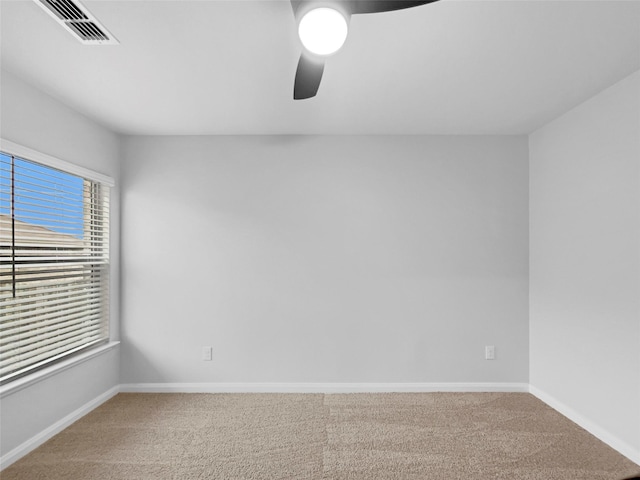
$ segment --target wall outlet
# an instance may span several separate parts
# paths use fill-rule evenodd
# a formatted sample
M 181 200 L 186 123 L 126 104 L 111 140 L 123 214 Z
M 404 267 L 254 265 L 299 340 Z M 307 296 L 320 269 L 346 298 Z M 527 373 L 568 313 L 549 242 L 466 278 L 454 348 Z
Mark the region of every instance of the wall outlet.
M 212 361 L 212 346 L 206 346 L 202 347 L 202 360 L 205 361 Z
M 495 346 L 485 346 L 485 359 L 488 360 L 494 360 L 495 358 Z

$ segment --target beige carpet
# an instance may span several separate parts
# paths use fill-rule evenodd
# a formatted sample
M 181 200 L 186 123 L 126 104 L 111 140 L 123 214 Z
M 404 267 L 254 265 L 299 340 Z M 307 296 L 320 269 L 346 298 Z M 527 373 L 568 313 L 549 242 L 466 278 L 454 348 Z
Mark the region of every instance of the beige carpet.
M 207 479 L 271 479 L 400 480 L 429 479 L 616 480 L 640 473 L 640 468 L 528 393 L 406 393 L 399 394 L 119 394 L 1 473 L 1 480 L 75 479 L 178 480 Z

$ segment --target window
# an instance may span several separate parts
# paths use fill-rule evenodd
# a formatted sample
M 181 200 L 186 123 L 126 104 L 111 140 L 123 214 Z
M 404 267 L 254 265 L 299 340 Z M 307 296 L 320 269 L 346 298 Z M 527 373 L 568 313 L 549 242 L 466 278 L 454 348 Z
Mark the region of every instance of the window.
M 109 340 L 109 184 L 73 174 L 82 169 L 77 166 L 72 173 L 8 153 L 0 153 L 0 383 L 6 383 L 86 349 Z M 57 165 L 67 165 L 57 159 Z

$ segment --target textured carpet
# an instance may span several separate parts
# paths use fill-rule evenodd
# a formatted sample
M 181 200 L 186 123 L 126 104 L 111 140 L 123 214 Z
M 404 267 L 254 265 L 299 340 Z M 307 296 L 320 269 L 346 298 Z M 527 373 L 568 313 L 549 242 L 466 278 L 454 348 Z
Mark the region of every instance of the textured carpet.
M 640 473 L 640 468 L 531 395 L 524 393 L 403 393 L 387 394 L 120 394 L 87 415 L 0 474 L 2 480 L 29 480 L 48 479 L 81 480 L 124 479 L 128 480 L 257 479 L 413 480 L 428 479 L 617 480 Z

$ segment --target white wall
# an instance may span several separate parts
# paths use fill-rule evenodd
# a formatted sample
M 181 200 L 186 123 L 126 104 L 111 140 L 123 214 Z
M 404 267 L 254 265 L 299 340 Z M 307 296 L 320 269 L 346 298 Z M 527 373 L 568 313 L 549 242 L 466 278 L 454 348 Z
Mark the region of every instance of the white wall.
M 602 437 L 607 437 L 622 451 L 640 461 L 640 71 L 599 94 L 530 136 L 530 350 L 530 381 L 533 387 L 589 421 Z
M 119 138 L 115 135 L 18 79 L 13 75 L 3 71 L 1 77 L 0 136 L 5 139 L 110 176 L 119 182 Z M 4 455 L 119 383 L 119 352 L 116 348 L 23 389 L 3 396 L 0 402 L 0 412 L 2 419 L 0 455 Z M 119 334 L 119 193 L 117 185 L 112 194 L 111 260 L 112 264 L 111 313 L 113 338 L 117 339 Z
M 135 137 L 124 140 L 122 219 L 123 276 L 122 382 L 528 382 L 528 157 L 526 137 Z M 214 362 L 202 362 L 199 353 L 202 345 L 214 346 Z M 484 345 L 496 345 L 497 361 L 484 361 Z

